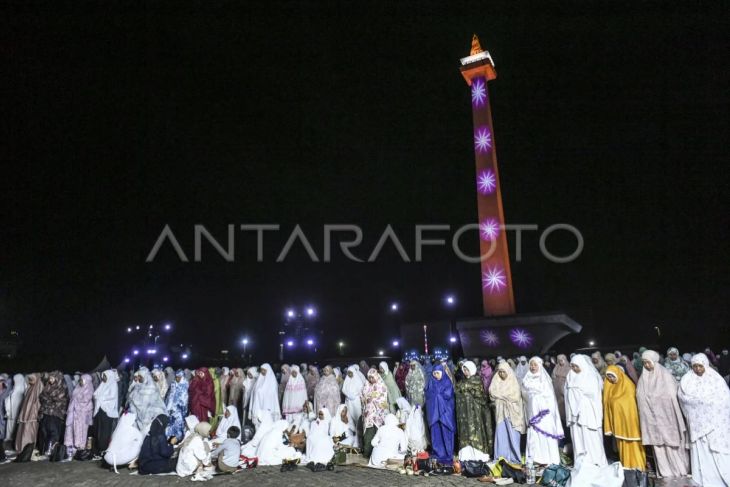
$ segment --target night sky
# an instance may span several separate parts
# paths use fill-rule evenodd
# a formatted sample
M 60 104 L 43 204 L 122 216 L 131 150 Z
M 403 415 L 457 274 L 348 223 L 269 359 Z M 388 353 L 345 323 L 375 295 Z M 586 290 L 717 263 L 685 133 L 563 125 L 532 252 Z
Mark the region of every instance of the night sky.
M 390 244 L 375 264 L 347 262 L 335 244 L 332 263 L 313 263 L 299 244 L 282 264 L 274 262 L 295 225 L 300 224 L 322 260 L 323 224 L 360 224 L 365 240 L 353 253 L 366 259 L 388 223 L 397 231 L 413 261 L 414 224 L 460 225 L 476 221 L 470 93 L 457 68 L 475 32 L 495 60 L 498 78 L 489 84 L 506 219 L 510 223 L 576 225 L 586 241 L 583 255 L 571 264 L 554 264 L 540 256 L 537 232 L 524 234 L 522 262 L 511 262 L 517 305 L 520 312 L 566 310 L 587 328 L 580 339 L 620 344 L 652 340 L 652 327 L 659 323 L 667 339 L 683 346 L 727 343 L 730 323 L 727 138 L 729 130 L 727 13 L 722 2 L 473 2 L 402 3 L 242 2 L 181 2 L 125 5 L 86 1 L 74 7 L 3 5 L 0 20 L 2 111 L 0 243 L 0 332 L 19 331 L 24 356 L 91 367 L 106 353 L 116 362 L 128 349 L 124 328 L 141 323 L 174 322 L 176 338 L 211 356 L 247 335 L 260 359 L 275 359 L 275 332 L 287 307 L 313 304 L 325 333 L 325 349 L 343 338 L 353 354 L 371 354 L 396 332 L 396 323 L 445 318 L 444 294 L 457 295 L 456 315 L 473 317 L 481 314 L 480 269 L 457 259 L 450 248 L 426 248 L 423 263 L 404 263 Z M 203 247 L 203 262 L 193 262 L 193 226 L 200 223 L 225 244 L 228 224 L 281 224 L 281 231 L 265 234 L 264 263 L 257 263 L 255 234 L 237 231 L 235 263 L 227 262 L 209 245 Z M 145 260 L 165 224 L 169 224 L 191 261 L 183 264 L 167 244 L 152 264 Z M 569 253 L 575 240 L 556 234 L 550 248 Z M 393 299 L 402 305 L 398 318 L 387 313 Z M 477 252 L 477 236 L 472 233 L 464 248 Z

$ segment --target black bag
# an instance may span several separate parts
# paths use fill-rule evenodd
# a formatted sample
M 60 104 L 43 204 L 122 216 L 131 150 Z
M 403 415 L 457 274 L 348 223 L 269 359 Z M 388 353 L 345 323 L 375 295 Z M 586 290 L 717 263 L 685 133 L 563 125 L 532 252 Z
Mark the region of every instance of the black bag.
M 418 472 L 422 471 L 427 473 L 431 472 L 432 469 L 431 464 L 431 460 L 432 459 L 429 458 L 425 459 L 420 459 L 416 460 L 417 468 Z
M 14 461 L 16 463 L 24 463 L 30 461 L 33 453 L 34 447 L 33 443 L 28 443 L 17 456 Z
M 654 483 L 653 479 L 650 479 L 647 472 L 634 469 L 624 469 L 624 478 L 623 487 L 654 487 L 655 483 Z
M 65 460 L 67 457 L 67 451 L 65 445 L 61 442 L 57 442 L 53 447 L 49 456 L 49 462 L 59 462 Z
M 486 462 L 475 460 L 469 460 L 461 462 L 461 471 L 463 476 L 470 478 L 475 478 L 484 476 L 491 475 L 491 471 L 486 463 Z
M 521 484 L 527 483 L 525 473 L 520 469 L 514 468 L 507 462 L 503 458 L 500 461 L 501 470 L 502 474 L 502 478 L 511 478 L 515 482 Z
M 93 455 L 92 450 L 88 449 L 79 449 L 81 450 L 77 450 L 73 457 L 74 460 L 81 461 L 88 461 L 93 459 Z

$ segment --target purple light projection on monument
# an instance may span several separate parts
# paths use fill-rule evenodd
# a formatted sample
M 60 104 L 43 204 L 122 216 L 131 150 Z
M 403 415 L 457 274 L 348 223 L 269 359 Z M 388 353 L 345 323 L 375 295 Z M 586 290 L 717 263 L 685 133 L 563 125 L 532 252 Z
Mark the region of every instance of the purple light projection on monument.
M 506 286 L 506 276 L 503 270 L 497 266 L 488 267 L 488 271 L 483 273 L 482 278 L 483 289 L 487 289 L 491 295 L 503 291 Z
M 474 107 L 479 107 L 483 106 L 486 100 L 486 86 L 483 78 L 476 78 L 472 84 L 471 96 Z
M 487 195 L 491 194 L 495 191 L 496 187 L 496 177 L 494 173 L 491 169 L 485 169 L 480 172 L 477 178 L 477 188 L 479 193 L 483 195 Z
M 475 141 L 475 148 L 477 152 L 482 153 L 486 153 L 492 147 L 491 134 L 487 127 L 480 127 L 474 137 Z
M 494 331 L 490 330 L 481 330 L 480 333 L 480 339 L 483 344 L 489 346 L 493 347 L 499 345 L 499 339 L 497 335 Z
M 499 234 L 500 230 L 500 226 L 498 221 L 494 218 L 487 218 L 481 222 L 479 227 L 482 240 L 488 241 L 492 241 L 496 239 Z
M 515 346 L 522 348 L 528 348 L 531 344 L 533 340 L 532 336 L 526 331 L 522 329 L 517 328 L 510 330 L 510 339 Z

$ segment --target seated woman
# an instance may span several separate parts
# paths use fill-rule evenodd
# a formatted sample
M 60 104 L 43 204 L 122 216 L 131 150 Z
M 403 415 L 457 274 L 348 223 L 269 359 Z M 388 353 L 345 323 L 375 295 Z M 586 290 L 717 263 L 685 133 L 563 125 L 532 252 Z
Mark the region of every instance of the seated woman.
M 240 441 L 241 424 L 236 406 L 230 405 L 225 408 L 223 417 L 216 428 L 216 433 L 213 442 L 216 443 L 223 443 L 228 437 L 229 429 L 234 426 L 238 429 L 239 435 L 236 439 Z
M 347 406 L 344 404 L 340 404 L 337 409 L 335 418 L 333 418 L 330 425 L 329 434 L 337 445 L 346 446 L 357 448 L 359 444 L 357 436 L 357 428 L 352 418 L 349 414 Z
M 258 459 L 258 464 L 262 466 L 281 465 L 284 460 L 292 460 L 301 458 L 301 454 L 292 447 L 284 443 L 286 436 L 285 434 L 290 426 L 286 420 L 277 420 L 262 438 L 256 452 Z
M 403 459 L 408 447 L 408 442 L 404 431 L 399 428 L 396 416 L 392 414 L 388 414 L 385 418 L 384 425 L 378 429 L 372 441 L 373 451 L 368 466 L 375 468 L 384 468 L 388 459 Z
M 260 443 L 265 434 L 270 430 L 274 423 L 271 415 L 262 410 L 257 410 L 254 416 L 254 419 L 259 418 L 255 421 L 259 422 L 256 428 L 255 433 L 252 439 L 242 447 L 241 454 L 247 457 L 252 458 L 257 456 L 257 450 Z
M 202 472 L 205 468 L 210 465 L 210 447 L 206 441 L 209 436 L 211 428 L 210 424 L 206 422 L 200 422 L 194 428 L 194 432 L 188 436 L 181 445 L 176 471 L 179 476 L 184 477 L 192 475 L 198 472 Z
M 138 458 L 138 469 L 139 475 L 161 474 L 175 471 L 177 460 L 172 458 L 174 447 L 167 442 L 166 434 L 166 430 L 168 423 L 168 416 L 164 415 L 158 415 L 152 423 L 149 431 L 143 442 Z
M 240 459 L 241 447 L 239 439 L 241 432 L 240 428 L 234 425 L 229 427 L 227 431 L 227 439 L 223 441 L 220 445 L 211 452 L 211 458 L 217 460 L 217 466 L 219 471 L 232 473 L 237 470 Z
M 310 468 L 320 465 L 325 466 L 330 463 L 334 455 L 334 446 L 333 439 L 330 435 L 330 427 L 332 422 L 328 408 L 324 406 L 319 409 L 317 420 L 311 423 L 309 433 L 307 436 L 306 453 L 306 460 Z

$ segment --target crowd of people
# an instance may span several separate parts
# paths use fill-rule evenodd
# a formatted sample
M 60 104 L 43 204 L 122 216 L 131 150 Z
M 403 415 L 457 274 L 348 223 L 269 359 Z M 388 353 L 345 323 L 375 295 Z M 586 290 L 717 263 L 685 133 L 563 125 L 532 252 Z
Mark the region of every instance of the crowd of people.
M 129 464 L 141 474 L 173 473 L 203 481 L 214 472 L 232 472 L 257 465 L 282 465 L 282 471 L 300 462 L 314 471 L 333 469 L 337 451 L 362 456 L 370 467 L 379 468 L 425 451 L 441 466 L 451 466 L 455 460 L 503 459 L 511 464 L 562 465 L 585 462 L 601 467 L 615 457 L 624 468 L 645 471 L 649 468 L 660 477 L 691 477 L 702 486 L 730 486 L 730 357 L 727 351 L 679 355 L 677 348 L 670 348 L 665 355 L 643 348 L 629 356 L 620 352 L 508 358 L 449 360 L 416 359 L 394 363 L 392 371 L 385 360 L 372 367 L 364 361 L 341 368 L 309 364 L 241 368 L 153 369 L 142 367 L 133 372 L 111 369 L 99 373 L 66 375 L 60 372 L 0 375 L 0 419 L 1 461 L 6 449 L 17 458 L 83 460 L 102 457 L 127 427 L 143 438 Z

